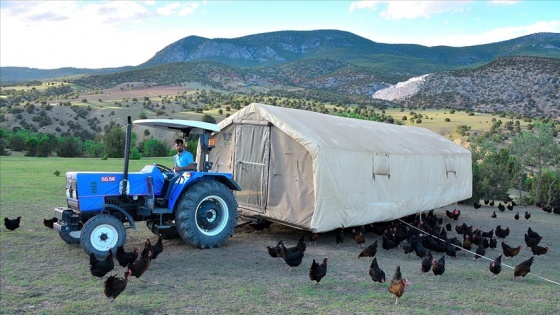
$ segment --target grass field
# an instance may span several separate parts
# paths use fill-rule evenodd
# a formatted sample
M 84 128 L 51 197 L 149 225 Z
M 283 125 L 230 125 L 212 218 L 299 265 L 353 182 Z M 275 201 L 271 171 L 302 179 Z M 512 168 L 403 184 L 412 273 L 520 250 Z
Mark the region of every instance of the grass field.
M 505 241 L 511 246 L 524 245 L 523 236 L 529 226 L 545 237 L 541 244 L 552 248 L 546 256 L 536 256 L 530 274 L 525 278 L 512 280 L 513 270 L 505 266 L 496 279 L 492 277 L 488 269 L 489 261 L 484 259 L 473 260 L 473 254 L 459 251 L 457 259 L 447 257 L 446 271 L 442 277 L 419 273 L 421 260 L 412 254 L 409 258 L 398 249 L 387 251 L 379 246 L 376 258 L 390 280 L 397 265 L 401 266 L 403 276 L 413 282 L 396 306 L 386 284 L 372 283 L 368 273 L 371 259 L 357 259 L 360 250 L 350 236 L 337 248 L 333 232 L 321 234 L 317 244 L 309 244 L 302 264 L 291 272 L 282 260 L 269 257 L 265 247 L 283 239 L 288 246 L 294 245 L 299 237 L 309 233 L 275 224 L 267 231 L 254 231 L 248 226 L 237 227 L 234 236 L 221 248 L 206 250 L 195 249 L 178 239 L 164 241 L 164 251 L 141 278 L 132 280 L 125 291 L 112 303 L 103 295 L 103 282 L 90 275 L 87 256 L 79 245 L 68 245 L 61 240 L 56 232 L 43 226 L 42 219 L 52 217 L 54 207 L 65 205 L 64 188 L 66 171 L 120 171 L 123 165 L 121 160 L 43 158 L 24 158 L 9 156 L 0 158 L 0 217 L 22 216 L 21 228 L 12 232 L 0 227 L 0 277 L 1 283 L 0 314 L 313 314 L 560 314 L 560 248 L 557 244 L 560 216 L 546 213 L 534 207 L 518 207 L 512 211 L 498 212 L 498 219 L 489 217 L 497 209 L 486 206 L 476 210 L 471 207 L 457 206 L 463 211 L 457 223 L 445 217 L 444 210 L 453 206 L 436 209 L 436 215 L 444 217 L 444 223 L 473 225 L 486 231 L 499 225 L 511 227 L 512 233 Z M 329 272 L 317 287 L 308 279 L 308 270 L 312 259 L 319 260 L 329 256 Z M 141 221 L 137 230 L 127 230 L 127 251 L 142 244 L 146 237 L 155 238 Z M 169 158 L 130 161 L 130 170 L 135 171 L 150 163 L 170 164 Z M 517 257 L 503 259 L 504 265 L 513 266 L 530 257 L 532 252 L 524 248 Z M 514 220 L 515 211 L 523 214 L 527 209 L 532 215 L 530 220 Z M 502 252 L 498 249 L 488 249 L 486 256 L 493 259 Z M 367 234 L 366 245 L 382 238 Z M 122 275 L 124 268 L 116 266 L 114 273 Z M 55 170 L 62 172 L 60 176 L 52 175 Z M 439 258 L 443 254 L 435 253 L 434 257 Z

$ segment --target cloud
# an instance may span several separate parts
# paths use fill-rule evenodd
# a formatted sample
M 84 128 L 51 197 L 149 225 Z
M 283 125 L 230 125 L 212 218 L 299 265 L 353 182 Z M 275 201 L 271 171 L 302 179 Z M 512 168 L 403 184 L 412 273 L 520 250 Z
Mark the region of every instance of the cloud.
M 421 18 L 429 18 L 435 15 L 447 12 L 459 12 L 464 10 L 465 6 L 472 1 L 375 1 L 361 0 L 363 1 L 351 2 L 349 9 L 350 12 L 360 9 L 367 9 L 375 11 L 380 7 L 384 5 L 384 9 L 379 14 L 380 17 L 390 20 L 410 19 Z
M 511 5 L 516 4 L 522 1 L 520 0 L 493 0 L 489 1 L 493 4 L 502 5 Z
M 157 14 L 164 16 L 176 15 L 179 16 L 189 15 L 193 14 L 198 7 L 199 7 L 199 3 L 187 2 L 175 2 L 156 9 Z
M 461 35 L 461 34 L 435 38 L 430 39 L 430 40 L 422 45 L 432 46 L 441 45 L 444 43 L 448 46 L 454 46 L 459 47 L 477 45 L 503 41 L 540 32 L 551 32 L 556 33 L 560 32 L 560 20 L 552 20 L 550 21 L 539 21 L 529 25 L 497 28 L 480 33 L 475 34 Z

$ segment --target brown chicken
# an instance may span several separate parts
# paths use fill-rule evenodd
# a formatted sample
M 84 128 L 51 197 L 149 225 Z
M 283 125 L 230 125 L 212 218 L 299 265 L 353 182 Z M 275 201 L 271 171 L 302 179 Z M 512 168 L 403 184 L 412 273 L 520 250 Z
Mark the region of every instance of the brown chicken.
M 503 250 L 503 254 L 504 256 L 513 258 L 514 256 L 518 255 L 520 251 L 523 247 L 521 246 L 515 247 L 515 248 L 508 245 L 504 242 L 502 240 L 502 244 L 501 245 Z
M 6 217 L 4 219 L 4 224 L 7 229 L 11 231 L 13 231 L 18 228 L 20 227 L 21 218 L 23 217 L 19 216 L 18 217 L 14 219 L 10 219 Z
M 396 297 L 395 304 L 398 304 L 398 301 L 400 297 L 404 294 L 405 288 L 406 286 L 410 284 L 407 279 L 402 279 L 402 275 L 400 273 L 400 266 L 397 266 L 397 269 L 395 274 L 389 285 L 388 290 L 391 293 Z
M 451 219 L 454 219 L 452 220 L 457 221 L 460 215 L 460 210 L 456 209 L 452 210 L 454 211 L 445 210 L 446 215 Z
M 439 260 L 433 259 L 432 264 L 432 271 L 434 275 L 442 275 L 445 271 L 445 256 L 442 256 Z
M 328 261 L 328 257 L 325 257 L 322 263 L 320 264 L 315 261 L 315 259 L 313 259 L 313 261 L 309 271 L 309 277 L 311 281 L 316 281 L 316 286 L 326 274 L 327 273 Z
M 58 218 L 54 217 L 50 218 L 52 219 L 48 219 L 44 218 L 43 223 L 45 227 L 52 229 L 54 228 L 54 223 L 57 222 L 58 222 Z
M 318 233 L 317 233 L 312 232 L 310 235 L 309 240 L 310 240 L 310 244 L 315 243 L 315 245 L 318 239 L 319 235 Z
M 149 238 L 147 238 L 145 242 L 144 247 L 142 251 L 141 256 L 146 259 L 147 257 L 148 259 L 148 252 L 151 252 L 152 250 L 152 246 L 151 242 Z
M 134 276 L 138 278 L 143 275 L 144 272 L 149 268 L 151 260 L 152 253 L 149 249 L 145 256 L 144 255 L 140 255 L 139 259 L 128 265 L 128 269 L 130 270 L 132 276 Z
M 502 255 L 499 255 L 498 257 L 491 262 L 489 266 L 489 269 L 493 274 L 495 278 L 501 271 L 501 261 Z
M 361 230 L 357 230 L 353 229 L 352 231 L 353 233 L 353 237 L 356 242 L 358 246 L 358 247 L 362 247 L 365 242 L 365 238 L 363 234 L 363 227 Z
M 534 260 L 534 256 L 532 256 L 527 260 L 522 262 L 516 266 L 515 266 L 513 278 L 524 277 L 530 272 L 530 268 Z
M 364 249 L 361 252 L 358 256 L 358 260 L 361 257 L 375 257 L 376 255 L 378 244 L 376 240 L 374 243 L 368 246 Z
M 127 285 L 129 276 L 131 275 L 131 271 L 127 270 L 124 274 L 123 278 L 112 275 L 107 278 L 104 283 L 104 294 L 113 301 L 124 291 Z

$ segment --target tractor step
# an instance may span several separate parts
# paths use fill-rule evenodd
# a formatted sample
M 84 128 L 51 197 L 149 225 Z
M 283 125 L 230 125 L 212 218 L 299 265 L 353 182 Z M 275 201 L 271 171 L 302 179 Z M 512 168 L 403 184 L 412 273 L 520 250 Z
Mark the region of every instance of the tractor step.
M 157 214 L 171 214 L 172 212 L 172 210 L 168 208 L 164 207 L 154 207 L 154 210 L 153 208 L 152 213 Z
M 168 229 L 172 227 L 169 225 L 159 225 L 157 224 L 154 226 L 158 229 Z

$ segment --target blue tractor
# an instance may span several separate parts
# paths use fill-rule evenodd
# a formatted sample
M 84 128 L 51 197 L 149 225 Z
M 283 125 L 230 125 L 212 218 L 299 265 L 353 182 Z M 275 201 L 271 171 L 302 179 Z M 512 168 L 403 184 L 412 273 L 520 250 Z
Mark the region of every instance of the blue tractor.
M 125 149 L 124 172 L 66 172 L 66 193 L 67 207 L 55 207 L 55 216 L 60 220 L 53 225 L 63 240 L 68 243 L 80 243 L 86 253 L 102 257 L 107 255 L 109 248 L 115 248 L 126 243 L 126 228 L 136 229 L 136 222 L 145 221 L 148 228 L 155 234 L 160 234 L 165 238 L 181 237 L 184 241 L 196 247 L 203 248 L 220 247 L 232 234 L 238 218 L 237 204 L 233 191 L 241 189 L 229 173 L 209 172 L 212 163 L 208 161 L 208 153 L 214 147 L 211 134 L 220 130 L 218 125 L 197 121 L 162 119 L 135 120 L 133 124 L 149 127 L 181 132 L 184 140 L 190 135 L 199 134 L 200 162 L 196 171 L 184 172 L 174 184 L 169 185 L 168 173 L 172 172 L 171 168 L 158 164 L 147 165 L 138 172 L 128 172 L 130 139 L 132 124 L 128 116 Z M 165 193 L 171 190 L 168 199 Z

